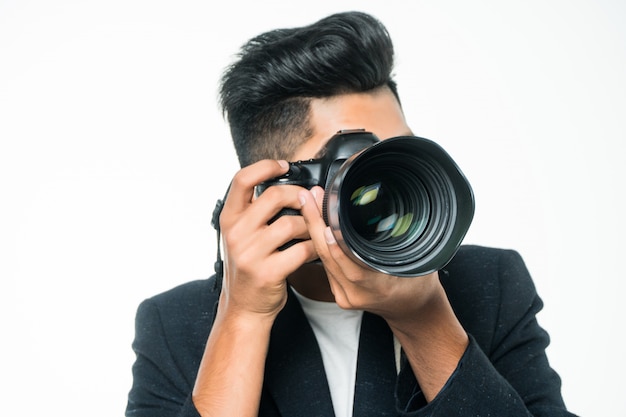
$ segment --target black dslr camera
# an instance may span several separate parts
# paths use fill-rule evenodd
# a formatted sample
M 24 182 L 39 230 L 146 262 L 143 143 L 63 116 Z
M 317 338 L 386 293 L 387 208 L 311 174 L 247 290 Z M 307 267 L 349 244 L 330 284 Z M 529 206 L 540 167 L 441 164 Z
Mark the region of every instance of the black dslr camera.
M 413 136 L 395 137 L 381 141 L 372 133 L 361 130 L 338 131 L 325 146 L 322 157 L 305 161 L 291 162 L 289 171 L 283 175 L 261 184 L 257 187 L 257 194 L 274 185 L 293 184 L 308 188 L 318 185 L 324 188 L 323 215 L 342 250 L 358 263 L 390 275 L 409 277 L 425 275 L 443 268 L 451 259 L 460 245 L 471 223 L 474 212 L 474 199 L 472 190 L 465 177 L 451 157 L 436 142 Z M 277 215 L 298 214 L 295 210 L 285 209 Z

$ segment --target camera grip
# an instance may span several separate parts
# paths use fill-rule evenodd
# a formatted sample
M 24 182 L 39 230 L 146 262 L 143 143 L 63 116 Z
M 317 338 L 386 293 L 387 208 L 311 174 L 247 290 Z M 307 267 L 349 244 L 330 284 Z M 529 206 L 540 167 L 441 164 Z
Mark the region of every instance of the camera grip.
M 274 216 L 269 220 L 268 224 L 272 224 L 274 222 L 280 217 L 284 215 L 297 216 L 301 215 L 300 211 L 295 209 L 289 208 L 283 208 Z M 302 241 L 302 239 L 294 239 L 279 247 L 278 250 L 281 251 L 286 249 L 292 246 L 297 243 Z

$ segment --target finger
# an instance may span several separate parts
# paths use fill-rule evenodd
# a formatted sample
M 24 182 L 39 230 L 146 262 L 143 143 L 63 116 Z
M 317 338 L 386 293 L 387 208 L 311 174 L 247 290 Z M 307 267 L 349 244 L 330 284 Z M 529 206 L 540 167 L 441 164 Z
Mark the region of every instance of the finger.
M 313 242 L 310 240 L 306 240 L 297 243 L 290 247 L 281 251 L 277 251 L 271 255 L 272 264 L 280 264 L 282 270 L 286 271 L 286 276 L 294 272 L 303 265 L 308 262 L 313 261 L 318 258 Z
M 237 172 L 233 178 L 224 206 L 228 211 L 241 212 L 250 204 L 253 198 L 255 186 L 263 182 L 286 173 L 289 166 L 288 162 L 281 160 L 262 160 L 243 168 Z
M 327 226 L 324 231 L 324 236 L 328 251 L 332 258 L 339 263 L 344 263 L 349 261 L 350 259 L 339 245 L 337 242 L 336 237 L 332 230 L 330 226 Z
M 280 217 L 274 222 L 266 227 L 265 235 L 267 236 L 267 245 L 273 248 L 278 248 L 291 241 L 296 240 L 309 240 L 310 237 L 308 229 L 302 216 L 298 215 L 285 215 Z
M 347 256 L 339 246 L 331 229 L 325 222 L 321 214 L 321 210 L 319 207 L 323 198 L 319 195 L 321 188 L 317 187 L 309 191 L 301 190 L 298 195 L 301 206 L 301 212 L 309 230 L 311 238 L 314 242 L 322 261 L 332 260 L 344 262 L 348 260 Z
M 253 214 L 254 212 L 254 217 L 259 223 L 255 226 L 259 226 L 270 223 L 274 217 L 279 214 L 283 217 L 292 217 L 300 213 L 296 212 L 300 209 L 300 204 L 298 194 L 302 187 L 294 185 L 279 185 L 268 187 L 254 202 L 250 209 Z M 286 216 L 279 211 L 286 208 L 290 208 L 295 210 L 295 211 Z
M 314 244 L 320 258 L 323 262 L 331 260 L 325 236 L 326 224 L 322 217 L 315 198 L 311 191 L 303 189 L 299 191 L 298 196 L 301 206 L 301 213 L 309 231 L 310 237 Z
M 323 199 L 319 194 L 321 189 L 313 188 L 310 193 L 302 192 L 299 193 L 300 202 L 305 204 L 300 208 L 304 218 L 321 260 L 323 261 L 329 273 L 342 284 L 343 280 L 353 281 L 358 280 L 363 274 L 363 267 L 357 264 L 353 259 L 348 256 L 337 242 L 336 237 L 331 228 L 327 226 L 320 213 L 320 209 L 316 207 L 312 207 L 314 201 L 318 207 Z M 311 199 L 309 195 L 315 198 Z
M 315 186 L 310 190 L 313 195 L 316 201 L 317 206 L 320 213 L 323 213 L 323 208 L 324 194 L 325 192 L 323 188 L 319 186 Z
M 345 287 L 343 286 L 342 282 L 336 279 L 334 274 L 329 271 L 325 264 L 324 264 L 329 285 L 332 293 L 334 297 L 336 303 L 343 308 L 349 308 L 349 299 L 348 294 Z
M 324 238 L 327 245 L 328 251 L 335 260 L 342 259 L 347 259 L 344 252 L 341 248 L 337 243 L 335 236 L 331 228 L 327 226 L 324 231 Z M 323 208 L 325 195 L 324 194 L 324 189 L 318 186 L 316 186 L 311 189 L 311 193 L 315 199 L 318 209 L 322 216 L 322 220 L 324 218 Z M 324 224 L 326 225 L 326 220 L 324 220 Z

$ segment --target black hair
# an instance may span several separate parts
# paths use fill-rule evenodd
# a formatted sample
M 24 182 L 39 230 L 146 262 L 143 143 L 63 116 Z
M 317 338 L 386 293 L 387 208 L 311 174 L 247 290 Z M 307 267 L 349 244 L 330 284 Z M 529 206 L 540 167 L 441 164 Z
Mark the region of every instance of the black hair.
M 220 104 L 230 126 L 232 138 L 241 166 L 246 166 L 258 160 L 267 158 L 280 159 L 287 158 L 313 134 L 308 120 L 310 99 L 328 97 L 346 93 L 366 92 L 387 85 L 398 98 L 396 85 L 392 78 L 394 55 L 393 44 L 385 27 L 373 16 L 360 12 L 345 12 L 329 16 L 307 26 L 269 31 L 253 38 L 243 45 L 235 61 L 223 74 L 220 87 Z

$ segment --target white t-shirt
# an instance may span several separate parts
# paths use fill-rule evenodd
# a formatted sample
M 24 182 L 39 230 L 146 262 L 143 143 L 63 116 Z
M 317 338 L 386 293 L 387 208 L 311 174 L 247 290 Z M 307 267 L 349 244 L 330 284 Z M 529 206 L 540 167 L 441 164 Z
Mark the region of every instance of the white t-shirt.
M 343 310 L 336 303 L 316 301 L 305 297 L 294 290 L 302 306 L 304 312 L 313 330 L 319 345 L 330 390 L 331 397 L 336 417 L 351 417 L 353 412 L 354 397 L 357 361 L 361 324 L 363 312 L 356 310 Z

